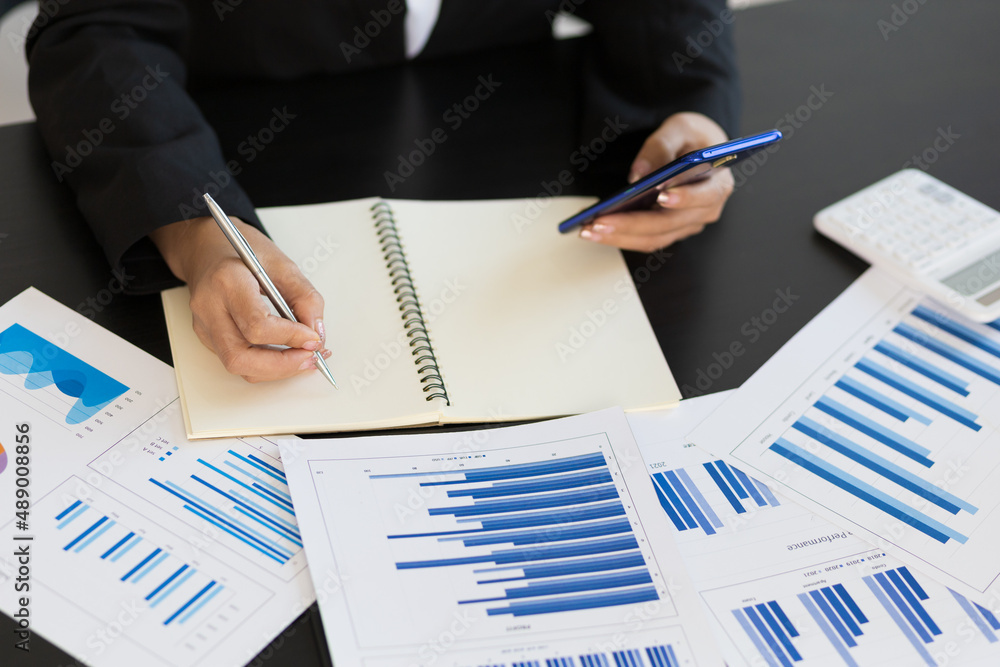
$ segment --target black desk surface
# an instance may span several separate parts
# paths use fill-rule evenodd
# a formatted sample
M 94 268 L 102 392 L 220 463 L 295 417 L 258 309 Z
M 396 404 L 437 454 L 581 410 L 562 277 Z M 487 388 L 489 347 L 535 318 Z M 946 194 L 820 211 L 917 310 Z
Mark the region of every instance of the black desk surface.
M 686 396 L 737 387 L 865 268 L 865 264 L 812 231 L 814 212 L 911 162 L 995 208 L 1000 208 L 993 154 L 1000 145 L 998 72 L 1000 4 L 984 0 L 914 3 L 915 13 L 894 15 L 892 0 L 796 0 L 738 12 L 736 27 L 744 90 L 744 134 L 779 126 L 787 134 L 778 151 L 743 180 L 720 221 L 700 235 L 670 248 L 663 266 L 649 270 L 646 255 L 627 255 L 642 300 L 667 358 Z M 258 206 L 298 204 L 379 195 L 401 198 L 448 199 L 535 196 L 566 167 L 579 142 L 574 116 L 573 43 L 472 56 L 457 63 L 428 63 L 374 72 L 367 76 L 211 91 L 198 97 L 226 149 L 245 168 L 239 179 Z M 33 124 L 0 127 L 0 304 L 32 284 L 73 309 L 93 308 L 95 321 L 166 362 L 171 360 L 158 296 L 137 297 L 111 293 L 111 273 L 66 189 L 56 183 Z M 442 123 L 443 111 L 472 92 L 479 76 L 491 74 L 503 84 L 408 178 L 391 192 L 383 175 Z M 315 605 L 255 660 L 308 665 L 328 663 Z M 567 190 L 567 194 L 599 194 L 616 188 L 637 145 L 615 144 Z M 74 660 L 36 636 L 29 657 L 13 650 L 12 620 L 0 615 L 0 663 L 69 666 Z M 252 162 L 237 147 L 267 122 L 276 106 L 297 116 Z M 776 317 L 770 310 L 779 292 L 792 295 L 792 307 Z M 729 363 L 725 353 L 737 341 L 746 352 Z

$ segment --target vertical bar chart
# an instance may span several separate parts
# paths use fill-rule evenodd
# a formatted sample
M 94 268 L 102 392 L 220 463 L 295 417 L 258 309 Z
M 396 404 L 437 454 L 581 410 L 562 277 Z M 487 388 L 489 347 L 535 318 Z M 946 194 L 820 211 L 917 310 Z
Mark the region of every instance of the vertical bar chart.
M 727 635 L 732 638 L 746 663 L 785 667 L 892 665 L 940 665 L 945 654 L 953 664 L 992 665 L 1000 658 L 1000 621 L 991 610 L 906 567 L 885 553 L 873 550 L 704 591 L 702 596 Z
M 730 509 L 737 514 L 744 514 L 759 509 L 779 506 L 780 502 L 767 486 L 720 460 L 714 460 L 699 466 L 652 473 L 651 477 L 656 494 L 662 508 L 676 529 L 681 532 L 698 528 L 707 536 L 717 535 L 719 530 L 726 525 L 722 518 Z
M 951 589 L 948 589 L 951 594 L 968 616 L 983 636 L 989 643 L 994 644 L 998 642 L 997 631 L 1000 631 L 1000 621 L 993 612 L 977 603 L 972 602 L 967 598 Z
M 798 598 L 830 644 L 846 665 L 854 667 L 858 664 L 848 649 L 858 646 L 857 638 L 863 634 L 862 625 L 868 623 L 868 619 L 843 585 L 838 583 L 834 586 L 828 586 L 798 594 Z
M 943 632 L 925 608 L 924 602 L 930 598 L 906 566 L 864 577 L 863 580 L 903 634 L 921 657 L 929 665 L 934 665 L 935 661 L 925 646 L 933 642 Z
M 610 651 L 590 652 L 580 654 L 525 660 L 499 661 L 485 663 L 479 662 L 480 667 L 682 667 L 678 654 L 673 645 L 668 643 L 661 643 L 639 648 L 633 648 Z
M 798 637 L 799 633 L 778 603 L 773 600 L 766 603 L 761 603 L 732 610 L 733 615 L 770 667 L 790 667 L 792 663 L 802 661 L 802 656 L 791 642 L 792 638 Z

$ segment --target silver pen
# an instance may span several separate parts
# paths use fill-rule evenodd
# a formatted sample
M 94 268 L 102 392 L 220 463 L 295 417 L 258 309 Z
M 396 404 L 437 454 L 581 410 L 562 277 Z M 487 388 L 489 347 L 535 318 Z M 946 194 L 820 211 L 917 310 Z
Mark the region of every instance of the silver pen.
M 291 309 L 265 271 L 249 244 L 227 215 L 209 194 L 205 193 L 203 197 L 214 219 L 241 259 L 257 280 L 265 294 L 273 304 L 281 316 L 293 322 L 298 322 Z M 337 389 L 337 384 L 320 351 L 315 351 L 316 365 L 320 371 L 333 386 Z

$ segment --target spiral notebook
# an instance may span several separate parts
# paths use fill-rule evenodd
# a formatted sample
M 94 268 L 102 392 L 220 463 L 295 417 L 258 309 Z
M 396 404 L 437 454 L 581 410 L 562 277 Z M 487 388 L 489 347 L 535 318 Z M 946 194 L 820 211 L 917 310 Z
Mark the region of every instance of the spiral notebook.
M 619 405 L 627 409 L 661 408 L 678 402 L 680 394 L 648 321 L 620 251 L 557 233 L 556 223 L 593 202 L 587 198 L 565 198 L 448 202 L 371 199 L 259 210 L 260 217 L 274 240 L 324 295 L 328 346 L 334 353 L 328 363 L 341 389 L 335 391 L 318 372 L 278 382 L 251 384 L 229 374 L 192 331 L 187 288 L 165 291 L 163 302 L 188 433 L 190 438 L 345 431 L 452 423 L 515 421 L 573 414 Z

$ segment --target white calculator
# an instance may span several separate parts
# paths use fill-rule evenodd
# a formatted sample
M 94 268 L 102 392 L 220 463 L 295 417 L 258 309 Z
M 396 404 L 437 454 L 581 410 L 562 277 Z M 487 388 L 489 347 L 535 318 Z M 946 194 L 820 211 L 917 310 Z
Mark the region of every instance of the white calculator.
M 988 322 L 1000 319 L 1000 213 L 920 170 L 906 168 L 818 212 L 814 219 L 816 229 L 867 261 L 975 321 Z

